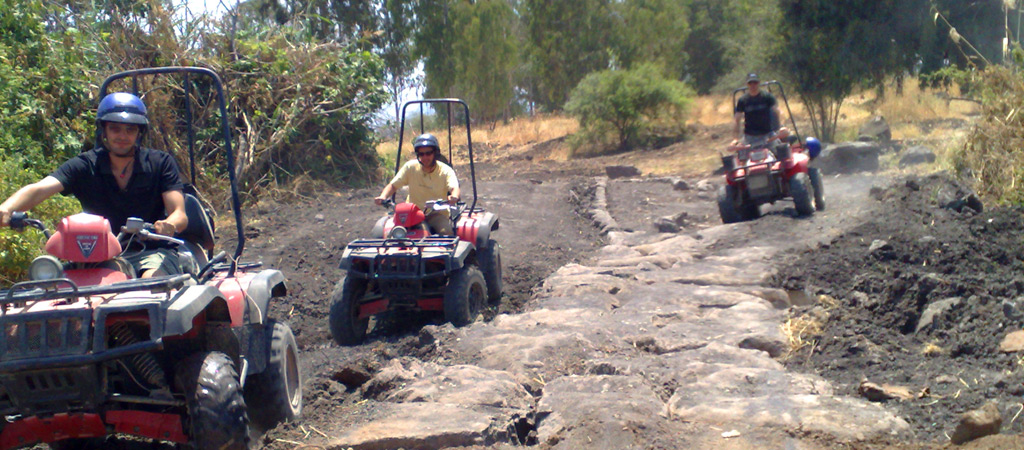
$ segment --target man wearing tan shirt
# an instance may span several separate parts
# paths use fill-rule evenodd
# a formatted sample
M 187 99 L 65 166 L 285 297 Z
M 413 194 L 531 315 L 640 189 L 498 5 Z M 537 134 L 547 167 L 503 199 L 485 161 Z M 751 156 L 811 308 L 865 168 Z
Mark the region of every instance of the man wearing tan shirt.
M 437 139 L 432 134 L 423 134 L 415 139 L 413 143 L 416 159 L 409 161 L 401 167 L 398 173 L 374 200 L 379 205 L 394 194 L 400 187 L 409 186 L 407 201 L 415 204 L 427 214 L 426 221 L 435 234 L 452 235 L 452 222 L 448 211 L 426 211 L 426 202 L 430 200 L 446 200 L 453 205 L 459 201 L 461 193 L 455 171 L 445 163 L 438 161 L 440 149 Z

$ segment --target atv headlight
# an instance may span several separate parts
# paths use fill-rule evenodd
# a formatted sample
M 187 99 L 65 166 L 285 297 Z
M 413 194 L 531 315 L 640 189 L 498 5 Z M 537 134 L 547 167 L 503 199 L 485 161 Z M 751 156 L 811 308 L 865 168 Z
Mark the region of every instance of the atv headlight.
M 57 258 L 49 255 L 44 255 L 34 259 L 29 268 L 29 275 L 31 280 L 52 280 L 64 277 L 63 266 Z
M 405 239 L 408 234 L 407 228 L 400 226 L 395 226 L 390 232 L 388 237 L 391 239 Z

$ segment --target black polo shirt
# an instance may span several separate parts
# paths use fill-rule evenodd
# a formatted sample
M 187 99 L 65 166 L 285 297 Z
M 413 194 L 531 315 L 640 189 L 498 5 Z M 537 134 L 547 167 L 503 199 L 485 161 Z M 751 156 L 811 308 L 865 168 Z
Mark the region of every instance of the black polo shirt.
M 85 212 L 102 216 L 109 220 L 114 234 L 118 233 L 129 217 L 138 217 L 150 223 L 167 218 L 162 196 L 166 191 L 182 190 L 183 186 L 175 159 L 168 153 L 145 148 L 137 149 L 130 178 L 124 190 L 120 189 L 111 168 L 109 150 L 98 148 L 80 154 L 67 161 L 51 174 L 63 185 L 62 195 L 74 195 L 80 202 Z
M 758 95 L 752 97 L 749 93 L 743 95 L 737 102 L 735 110 L 736 113 L 744 113 L 744 134 L 749 135 L 763 135 L 771 133 L 773 131 L 771 116 L 771 109 L 777 105 L 777 101 L 774 96 L 767 92 L 760 91 Z

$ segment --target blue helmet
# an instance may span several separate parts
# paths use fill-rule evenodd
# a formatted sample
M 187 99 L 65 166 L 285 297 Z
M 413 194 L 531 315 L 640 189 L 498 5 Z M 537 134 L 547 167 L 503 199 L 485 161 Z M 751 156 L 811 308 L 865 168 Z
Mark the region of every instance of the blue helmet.
M 422 147 L 430 147 L 434 148 L 435 152 L 440 152 L 440 147 L 438 141 L 436 137 L 429 133 L 426 133 L 419 136 L 413 141 L 413 145 L 414 149 Z
M 97 110 L 97 123 L 102 128 L 103 122 L 113 122 L 140 125 L 144 131 L 148 127 L 149 123 L 146 106 L 140 98 L 130 93 L 119 92 L 106 95 L 101 101 Z
M 805 141 L 805 145 L 809 155 L 811 159 L 815 158 L 821 153 L 822 147 L 820 141 L 814 137 L 807 137 Z

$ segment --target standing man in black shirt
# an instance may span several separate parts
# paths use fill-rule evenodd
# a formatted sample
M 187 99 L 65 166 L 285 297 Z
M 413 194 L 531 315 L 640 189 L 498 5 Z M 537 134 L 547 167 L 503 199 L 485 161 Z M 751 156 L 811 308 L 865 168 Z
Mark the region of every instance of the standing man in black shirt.
M 137 217 L 154 225 L 156 233 L 170 236 L 185 229 L 188 222 L 184 209 L 183 187 L 177 165 L 170 154 L 142 147 L 140 143 L 149 125 L 146 107 L 137 96 L 127 93 L 115 93 L 104 96 L 97 110 L 97 124 L 100 140 L 94 149 L 80 154 L 67 161 L 51 174 L 40 181 L 23 187 L 0 205 L 0 226 L 8 226 L 12 212 L 29 210 L 55 194 L 74 195 L 80 202 L 85 212 L 106 217 L 116 235 L 129 217 Z M 158 241 L 148 241 L 127 250 L 123 256 L 131 263 L 140 278 L 179 273 L 177 252 Z
M 751 145 L 765 144 L 779 128 L 779 111 L 776 99 L 769 93 L 760 90 L 759 79 L 755 72 L 747 75 L 747 93 L 742 96 L 735 105 L 734 118 L 735 122 L 734 133 L 736 141 Z M 743 135 L 740 134 L 740 124 L 743 119 Z

